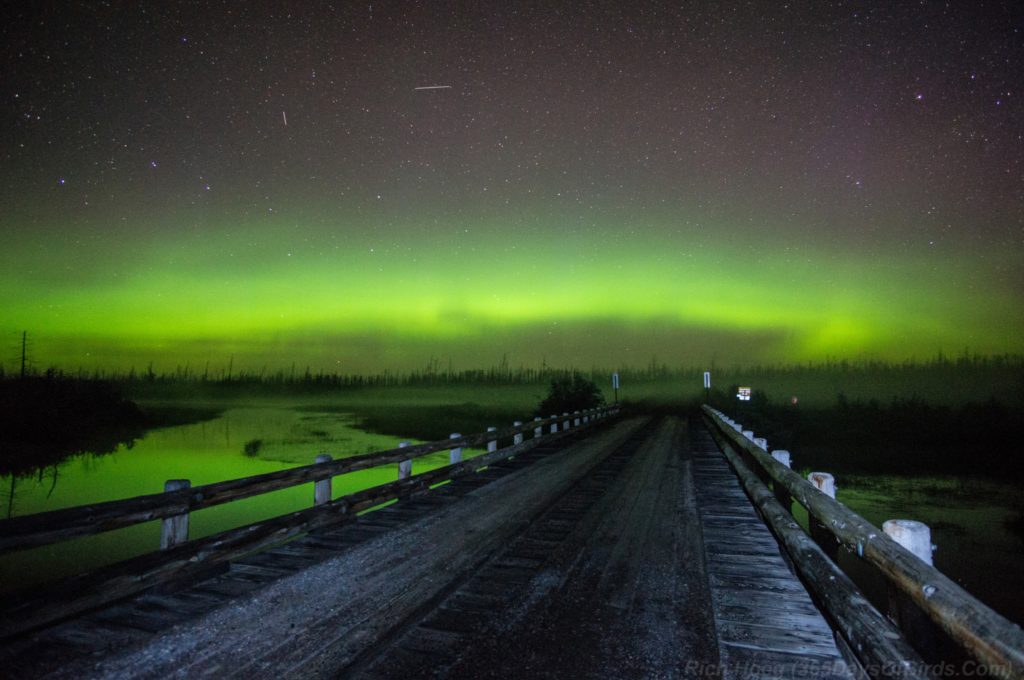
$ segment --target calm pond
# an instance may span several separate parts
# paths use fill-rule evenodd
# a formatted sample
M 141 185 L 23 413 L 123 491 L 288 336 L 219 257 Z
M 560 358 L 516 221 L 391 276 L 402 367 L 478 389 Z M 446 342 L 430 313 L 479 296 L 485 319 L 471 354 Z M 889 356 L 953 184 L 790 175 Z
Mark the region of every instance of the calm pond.
M 0 477 L 0 491 L 3 495 L 3 516 L 20 516 L 72 506 L 161 492 L 166 479 L 189 479 L 193 486 L 265 473 L 312 463 L 320 452 L 339 458 L 397 447 L 400 438 L 364 432 L 356 427 L 353 414 L 315 412 L 285 408 L 232 408 L 213 420 L 152 430 L 131 445 L 122 445 L 107 455 L 79 455 L 43 471 L 40 477 Z M 9 554 L 0 559 L 0 592 L 7 592 L 131 557 L 159 548 L 160 521 L 154 521 L 127 528 L 31 550 Z M 190 538 L 196 538 L 312 506 L 314 484 L 310 483 L 197 511 L 190 514 Z M 332 491 L 335 497 L 397 479 L 397 466 L 392 465 L 349 473 L 334 479 Z M 448 464 L 446 451 L 415 459 L 414 474 Z M 467 449 L 466 458 L 480 452 Z

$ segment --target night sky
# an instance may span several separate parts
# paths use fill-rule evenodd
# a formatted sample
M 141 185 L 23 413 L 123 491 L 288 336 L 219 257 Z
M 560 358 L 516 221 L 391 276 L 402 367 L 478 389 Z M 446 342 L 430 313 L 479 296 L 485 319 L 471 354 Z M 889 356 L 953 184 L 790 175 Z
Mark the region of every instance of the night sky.
M 28 330 L 35 364 L 116 369 L 210 365 L 278 369 L 292 364 L 341 371 L 423 368 L 433 358 L 457 368 L 510 364 L 598 366 L 751 362 L 928 358 L 945 354 L 1024 352 L 1024 4 L 1017 2 L 775 2 L 588 3 L 16 2 L 2 22 L 0 165 L 0 328 L 8 370 L 22 330 Z

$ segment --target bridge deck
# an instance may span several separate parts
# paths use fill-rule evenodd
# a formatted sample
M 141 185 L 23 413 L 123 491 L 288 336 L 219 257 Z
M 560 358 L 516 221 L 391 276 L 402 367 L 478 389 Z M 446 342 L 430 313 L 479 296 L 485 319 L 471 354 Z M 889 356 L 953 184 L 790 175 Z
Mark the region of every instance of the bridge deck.
M 308 537 L 234 563 L 229 572 L 171 594 L 149 594 L 40 633 L 0 650 L 0 662 L 17 676 L 244 676 L 485 677 L 846 677 L 831 635 L 702 428 L 689 432 L 679 418 L 629 419 L 578 441 L 551 444 L 415 499 L 363 516 L 357 524 Z

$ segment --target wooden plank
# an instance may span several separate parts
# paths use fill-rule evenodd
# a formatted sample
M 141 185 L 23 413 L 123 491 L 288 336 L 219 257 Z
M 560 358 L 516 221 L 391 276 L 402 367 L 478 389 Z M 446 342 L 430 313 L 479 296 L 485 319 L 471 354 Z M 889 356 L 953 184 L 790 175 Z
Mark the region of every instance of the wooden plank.
M 802 620 L 803 627 L 790 626 L 790 619 L 788 615 L 774 621 L 769 625 L 755 623 L 720 620 L 717 624 L 719 635 L 726 644 L 737 644 L 749 647 L 773 651 L 785 650 L 789 653 L 802 654 L 811 654 L 832 657 L 840 656 L 831 635 L 823 634 L 820 625 L 810 624 L 806 618 Z
M 722 675 L 726 678 L 770 678 L 779 680 L 815 678 L 822 680 L 848 680 L 851 676 L 851 670 L 841 656 L 804 654 L 794 654 L 772 650 L 748 647 L 741 645 L 725 644 L 723 656 L 729 660 L 722 663 Z
M 782 558 L 778 544 L 760 519 L 724 459 L 711 442 L 698 440 L 694 443 L 699 449 L 694 455 L 700 463 L 694 470 L 716 630 L 718 634 L 723 679 L 751 677 L 751 664 L 763 664 L 765 677 L 831 677 L 832 663 L 839 662 L 842 666 L 839 677 L 851 677 L 833 640 L 832 632 Z M 776 664 L 781 658 L 791 663 L 788 667 L 770 668 L 764 664 Z M 827 659 L 828 669 L 823 672 L 816 663 Z M 705 483 L 709 476 L 715 480 L 712 484 Z

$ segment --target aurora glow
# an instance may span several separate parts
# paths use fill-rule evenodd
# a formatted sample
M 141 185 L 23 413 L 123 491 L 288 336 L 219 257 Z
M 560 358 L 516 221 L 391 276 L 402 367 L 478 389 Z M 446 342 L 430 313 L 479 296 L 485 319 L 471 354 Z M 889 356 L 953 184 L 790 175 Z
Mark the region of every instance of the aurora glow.
M 706 7 L 584 8 L 480 3 L 458 9 L 384 4 L 333 9 L 324 4 L 277 16 L 272 6 L 212 10 L 203 3 L 58 13 L 43 5 L 5 28 L 5 80 L 0 91 L 15 116 L 5 123 L 1 164 L 4 246 L 0 254 L 0 328 L 10 346 L 21 329 L 32 334 L 38 364 L 113 368 L 214 364 L 279 368 L 293 363 L 343 371 L 415 368 L 438 356 L 462 367 L 496 364 L 505 353 L 514 364 L 596 365 L 730 361 L 789 361 L 831 357 L 922 358 L 940 351 L 994 353 L 1024 351 L 1024 120 L 1014 87 L 1024 76 L 1020 7 L 1011 3 L 980 3 L 964 8 L 865 6 L 779 10 L 774 2 L 723 13 Z M 452 89 L 416 90 L 439 81 Z M 928 35 L 906 32 L 925 21 Z

